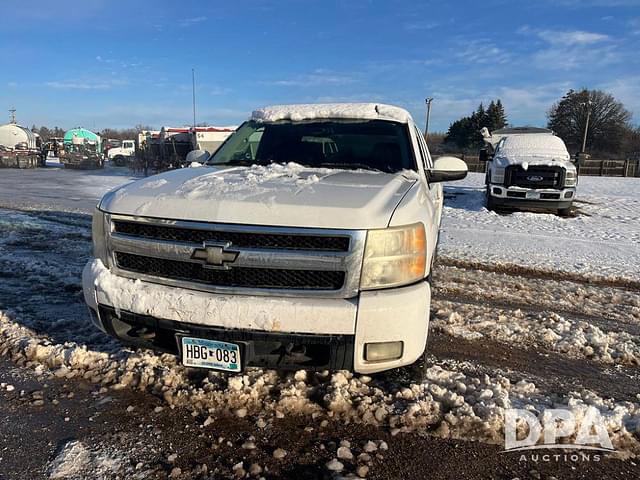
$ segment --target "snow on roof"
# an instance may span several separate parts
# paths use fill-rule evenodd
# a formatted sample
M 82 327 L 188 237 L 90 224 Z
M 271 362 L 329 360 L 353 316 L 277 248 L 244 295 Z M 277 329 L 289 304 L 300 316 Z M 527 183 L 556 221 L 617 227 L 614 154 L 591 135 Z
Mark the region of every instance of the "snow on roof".
M 516 134 L 505 136 L 504 140 L 495 156 L 504 158 L 509 157 L 538 157 L 551 158 L 559 160 L 568 160 L 570 156 L 564 143 L 559 137 L 546 133 L 534 134 L 531 133 L 527 134 Z
M 399 107 L 378 103 L 329 103 L 325 104 L 301 104 L 268 106 L 254 111 L 250 119 L 263 122 L 275 122 L 284 120 L 297 121 L 324 119 L 354 119 L 375 120 L 379 119 L 407 123 L 412 120 L 411 115 L 405 110 Z

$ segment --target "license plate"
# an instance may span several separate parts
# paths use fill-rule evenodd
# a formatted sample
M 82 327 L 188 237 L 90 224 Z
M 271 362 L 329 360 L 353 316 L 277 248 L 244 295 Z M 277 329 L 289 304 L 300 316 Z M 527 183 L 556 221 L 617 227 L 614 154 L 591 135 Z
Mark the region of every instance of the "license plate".
M 240 345 L 213 340 L 189 337 L 181 337 L 182 353 L 182 364 L 189 367 L 195 367 L 237 372 L 241 372 Z
M 526 199 L 538 199 L 540 198 L 540 194 L 537 192 L 526 192 Z

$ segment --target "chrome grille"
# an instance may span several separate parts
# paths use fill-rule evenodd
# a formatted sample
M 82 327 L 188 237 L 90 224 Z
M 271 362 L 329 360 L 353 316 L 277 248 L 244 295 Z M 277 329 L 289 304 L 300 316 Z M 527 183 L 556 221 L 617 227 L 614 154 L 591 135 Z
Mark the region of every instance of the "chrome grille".
M 122 276 L 191 289 L 235 294 L 294 296 L 314 296 L 336 298 L 352 298 L 358 294 L 366 231 L 302 228 L 252 226 L 155 219 L 117 215 L 106 215 L 109 226 L 108 244 L 111 268 Z M 211 248 L 218 250 L 216 255 L 207 256 Z M 213 262 L 223 257 L 227 258 L 223 264 Z M 220 250 L 234 254 L 220 255 Z
M 201 264 L 155 258 L 116 252 L 116 261 L 119 268 L 155 276 L 180 280 L 195 281 L 213 285 L 246 288 L 285 288 L 297 290 L 340 290 L 344 284 L 345 273 L 340 271 L 326 271 L 255 268 L 233 268 L 226 270 L 215 270 L 202 268 Z
M 565 168 L 558 166 L 530 166 L 525 170 L 519 165 L 511 165 L 505 169 L 505 186 L 514 186 L 537 189 L 548 188 L 559 189 L 563 188 L 564 182 Z
M 223 224 L 219 230 L 186 228 L 182 227 L 123 221 L 114 221 L 114 232 L 147 238 L 195 243 L 201 244 L 205 241 L 222 242 L 230 242 L 236 247 L 328 251 L 345 252 L 349 250 L 350 237 L 345 235 L 337 236 L 277 234 L 264 232 L 262 233 L 235 231 L 226 230 Z

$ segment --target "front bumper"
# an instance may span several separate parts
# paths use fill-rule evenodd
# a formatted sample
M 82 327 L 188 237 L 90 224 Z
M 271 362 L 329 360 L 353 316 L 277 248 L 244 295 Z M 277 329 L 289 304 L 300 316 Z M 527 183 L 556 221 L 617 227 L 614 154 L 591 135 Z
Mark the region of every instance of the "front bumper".
M 488 187 L 488 192 L 494 205 L 498 207 L 535 208 L 561 209 L 570 207 L 576 195 L 576 187 L 568 187 L 561 189 L 532 189 L 512 186 L 506 187 L 502 185 L 490 184 Z
M 92 312 L 93 322 L 103 331 L 129 344 L 181 354 L 176 335 L 186 335 L 227 341 L 240 344 L 244 367 L 252 366 L 285 369 L 347 369 L 362 373 L 371 373 L 411 364 L 420 357 L 425 348 L 428 331 L 430 299 L 430 287 L 427 282 L 386 290 L 362 292 L 354 299 L 262 297 L 245 295 L 224 295 L 156 284 L 116 276 L 106 269 L 98 259 L 88 263 L 83 272 L 83 286 L 85 299 Z M 369 343 L 403 341 L 402 356 L 395 360 L 372 362 L 364 360 L 365 345 Z

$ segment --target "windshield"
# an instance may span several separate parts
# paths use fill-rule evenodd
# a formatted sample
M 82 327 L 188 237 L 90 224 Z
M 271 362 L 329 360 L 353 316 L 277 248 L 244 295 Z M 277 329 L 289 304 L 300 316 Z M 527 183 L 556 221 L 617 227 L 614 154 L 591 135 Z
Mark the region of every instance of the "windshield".
M 409 147 L 409 140 L 406 126 L 398 123 L 379 120 L 346 122 L 342 121 L 327 121 L 296 123 L 266 123 L 251 121 L 244 123 L 220 148 L 207 163 L 211 165 L 245 165 L 295 162 L 304 166 L 314 168 L 366 169 L 392 173 L 405 169 L 416 170 L 415 160 Z

